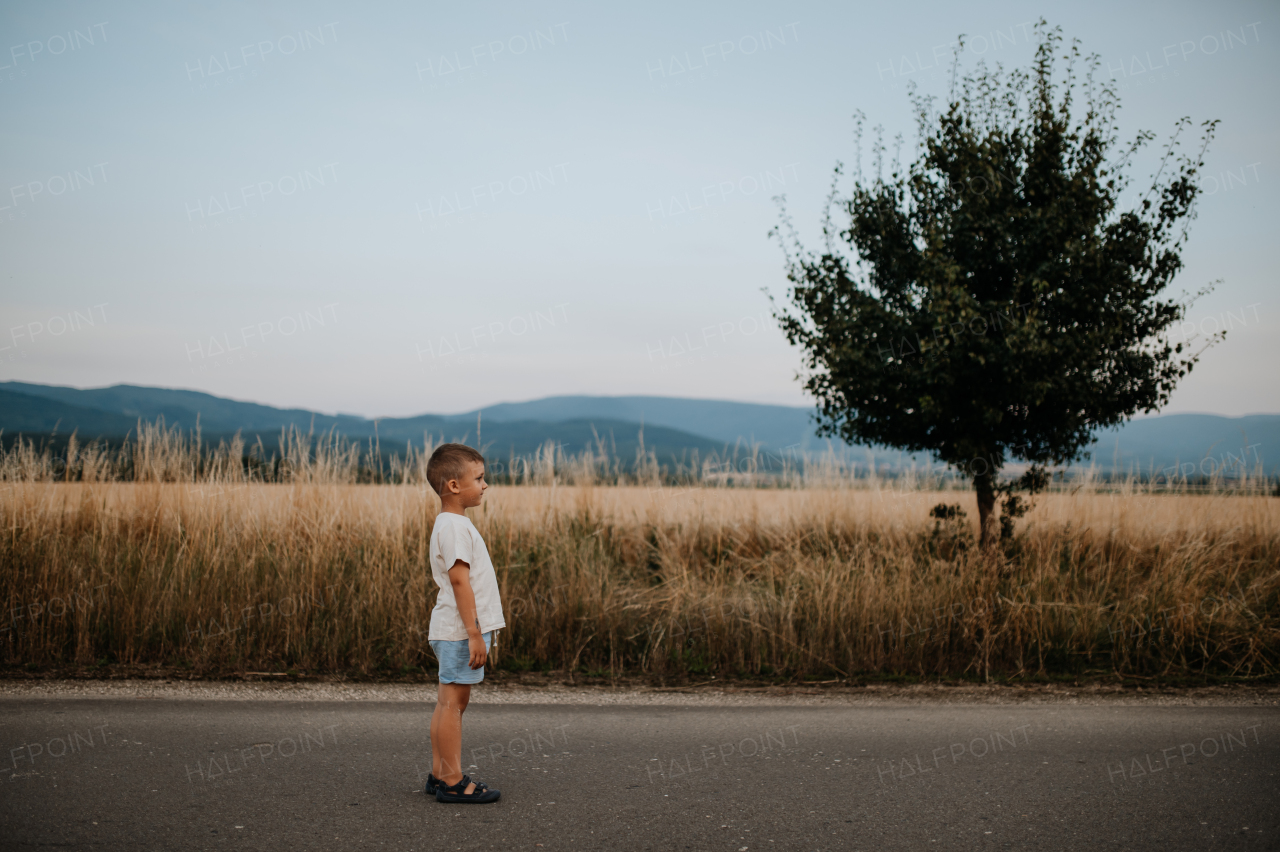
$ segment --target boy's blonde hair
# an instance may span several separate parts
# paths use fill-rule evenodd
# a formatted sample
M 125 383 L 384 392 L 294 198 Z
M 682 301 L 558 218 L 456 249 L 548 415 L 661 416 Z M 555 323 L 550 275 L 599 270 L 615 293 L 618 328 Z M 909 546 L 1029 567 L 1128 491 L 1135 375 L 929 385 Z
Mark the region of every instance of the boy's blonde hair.
M 468 462 L 486 463 L 483 455 L 472 447 L 458 443 L 445 443 L 436 448 L 429 459 L 427 467 L 427 480 L 438 495 L 442 494 L 446 483 L 452 479 L 459 479 L 465 471 L 465 467 Z

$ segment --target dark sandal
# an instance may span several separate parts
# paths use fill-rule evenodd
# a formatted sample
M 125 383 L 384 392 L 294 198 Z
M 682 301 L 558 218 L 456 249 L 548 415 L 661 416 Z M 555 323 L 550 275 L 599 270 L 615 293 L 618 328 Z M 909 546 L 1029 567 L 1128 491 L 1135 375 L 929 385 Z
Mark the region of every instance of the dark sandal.
M 482 782 L 474 782 L 465 774 L 459 783 L 454 785 L 447 785 L 437 779 L 436 800 L 442 803 L 491 803 L 497 801 L 500 796 L 500 791 L 490 788 Z M 464 792 L 473 782 L 475 786 L 473 792 L 468 794 Z
M 444 786 L 440 779 L 436 778 L 432 772 L 429 772 L 425 785 L 424 791 L 427 795 L 434 796 L 439 786 Z M 487 788 L 487 786 L 481 782 L 474 782 L 479 787 L 483 787 Z
M 427 795 L 434 796 L 439 786 L 448 786 L 443 784 L 440 779 L 436 778 L 432 772 L 429 772 L 425 785 L 424 791 Z M 481 782 L 473 782 L 477 783 L 477 787 L 488 787 Z

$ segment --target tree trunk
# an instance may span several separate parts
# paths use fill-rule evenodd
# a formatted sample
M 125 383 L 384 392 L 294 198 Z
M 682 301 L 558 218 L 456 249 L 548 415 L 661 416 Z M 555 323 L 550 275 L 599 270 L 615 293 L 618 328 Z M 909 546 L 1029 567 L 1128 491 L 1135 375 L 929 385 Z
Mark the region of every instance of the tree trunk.
M 994 523 L 992 516 L 996 500 L 994 476 L 990 472 L 982 474 L 974 474 L 974 484 L 977 495 L 980 533 L 979 540 L 980 548 L 985 548 L 993 541 L 992 530 Z

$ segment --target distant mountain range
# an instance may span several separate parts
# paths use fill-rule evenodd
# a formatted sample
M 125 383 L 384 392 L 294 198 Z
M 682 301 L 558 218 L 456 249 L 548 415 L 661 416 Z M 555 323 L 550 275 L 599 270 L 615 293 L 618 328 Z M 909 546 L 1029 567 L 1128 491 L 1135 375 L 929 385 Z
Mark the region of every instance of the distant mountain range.
M 201 392 L 122 385 L 89 390 L 16 382 L 0 383 L 0 427 L 7 439 L 18 433 L 34 436 L 67 435 L 77 430 L 81 439 L 119 439 L 136 430 L 137 420 L 154 421 L 162 416 L 166 425 L 191 430 L 199 423 L 203 439 L 214 442 L 240 432 L 248 444 L 259 438 L 268 449 L 276 447 L 282 429 L 296 427 L 304 432 L 329 433 L 363 441 L 376 438 L 387 453 L 410 442 L 421 447 L 427 434 L 437 441 L 454 440 L 476 445 L 478 435 L 487 454 L 500 458 L 532 454 L 549 441 L 573 453 L 602 444 L 609 454 L 630 463 L 640 445 L 641 423 L 616 418 L 567 416 L 548 422 L 520 416 L 510 407 L 495 418 L 486 410 L 458 415 L 422 415 L 414 417 L 368 419 L 352 415 L 327 415 L 302 409 L 283 409 L 222 398 Z M 643 445 L 664 461 L 688 456 L 695 449 L 701 457 L 724 449 L 724 441 L 649 422 L 643 424 Z
M 259 438 L 273 448 L 282 428 L 295 427 L 362 440 L 376 437 L 388 452 L 408 441 L 420 446 L 425 436 L 476 444 L 478 432 L 486 453 L 498 458 L 530 454 L 550 440 L 573 454 L 601 441 L 610 453 L 627 462 L 635 457 L 642 427 L 644 445 L 665 462 L 697 451 L 700 456 L 756 445 L 773 454 L 824 452 L 830 443 L 816 436 L 811 408 L 651 396 L 606 397 L 578 396 L 551 397 L 520 403 L 502 403 L 463 414 L 369 419 L 353 415 L 327 415 L 302 409 L 285 409 L 222 398 L 204 392 L 124 385 L 87 389 L 7 381 L 0 384 L 0 427 L 6 440 L 18 433 L 41 437 L 78 431 L 80 439 L 120 439 L 135 429 L 138 419 L 193 429 L 198 419 L 204 437 L 214 440 L 241 432 L 248 443 Z M 1140 419 L 1100 434 L 1092 452 L 1097 468 L 1162 472 L 1177 466 L 1186 474 L 1262 466 L 1269 474 L 1280 470 L 1280 415 L 1257 415 L 1235 418 L 1204 414 L 1175 414 Z M 877 450 L 877 461 L 890 467 L 928 462 L 927 456 Z M 862 455 L 866 449 L 834 442 L 838 452 Z

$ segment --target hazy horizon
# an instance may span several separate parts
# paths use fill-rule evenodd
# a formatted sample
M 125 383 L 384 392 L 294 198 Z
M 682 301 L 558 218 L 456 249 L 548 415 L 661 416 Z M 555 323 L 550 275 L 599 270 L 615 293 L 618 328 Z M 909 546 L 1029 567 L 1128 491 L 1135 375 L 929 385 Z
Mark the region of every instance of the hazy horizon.
M 1179 117 L 1221 120 L 1174 294 L 1223 282 L 1195 304 L 1177 335 L 1231 332 L 1204 356 L 1161 413 L 1280 413 L 1280 351 L 1274 300 L 1277 144 L 1278 9 L 1269 3 L 1169 4 L 1153 19 L 1146 6 L 1091 2 L 1061 8 L 1023 2 L 862 7 L 806 2 L 604 9 L 574 2 L 445 7 L 225 3 L 211 8 L 111 3 L 6 6 L 0 14 L 10 44 L 0 55 L 5 122 L 0 180 L 0 245 L 6 272 L 0 296 L 0 379 L 92 388 L 120 384 L 189 389 L 272 406 L 385 417 L 454 413 L 550 396 L 662 396 L 811 407 L 794 376 L 802 361 L 770 319 L 769 293 L 785 298 L 782 251 L 766 234 L 778 221 L 778 194 L 810 247 L 819 245 L 822 208 L 837 160 L 853 168 L 853 114 L 915 141 L 906 86 L 945 95 L 950 51 L 959 33 L 969 36 L 962 60 L 1026 66 L 1034 48 L 1032 25 L 1043 16 L 1102 59 L 1101 72 L 1119 85 L 1121 145 L 1143 128 L 1157 135 L 1131 174 L 1140 187 Z
M 604 394 L 582 393 L 578 394 L 553 394 L 517 399 L 501 399 L 478 406 L 454 411 L 425 410 L 393 415 L 376 414 L 370 415 L 347 411 L 314 409 L 304 406 L 286 406 L 269 401 L 231 397 L 218 394 L 212 394 L 235 402 L 255 404 L 278 408 L 300 408 L 328 416 L 355 416 L 371 420 L 393 418 L 409 418 L 426 415 L 443 416 L 447 417 L 474 414 L 499 405 L 517 405 L 549 398 L 568 397 L 580 397 L 605 399 L 620 398 L 646 398 L 681 399 L 694 401 L 734 403 L 754 405 L 776 405 L 807 410 L 814 408 L 812 404 L 767 403 L 738 399 L 655 394 Z M 1226 415 L 1212 411 L 1165 411 L 1149 414 L 1138 413 L 1131 419 L 1135 420 L 1176 414 L 1201 415 L 1234 418 L 1261 416 L 1280 416 L 1280 412 L 1258 411 L 1246 411 L 1239 414 Z M 189 391 L 208 393 L 212 392 L 193 387 L 167 387 L 135 384 L 131 386 L 162 390 Z M 103 389 L 131 383 L 114 383 L 109 385 L 82 387 L 71 385 L 61 385 L 79 390 Z

